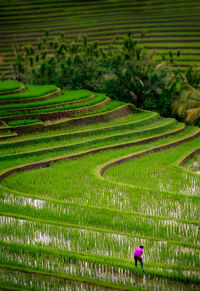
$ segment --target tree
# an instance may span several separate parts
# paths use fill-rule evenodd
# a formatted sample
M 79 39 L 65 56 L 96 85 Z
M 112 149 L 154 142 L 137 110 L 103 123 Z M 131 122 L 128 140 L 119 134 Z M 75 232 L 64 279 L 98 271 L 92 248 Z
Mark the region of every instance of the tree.
M 191 86 L 187 84 L 185 84 L 182 89 L 181 91 L 180 98 L 179 98 L 174 102 L 173 107 L 173 112 L 177 114 L 179 117 L 184 118 L 188 121 L 193 124 L 199 124 L 200 126 L 200 92 Z
M 135 103 L 138 108 L 146 108 L 159 111 L 163 107 L 163 113 L 167 116 L 171 110 L 171 105 L 172 101 L 175 97 L 176 86 L 180 80 L 177 74 L 175 74 L 170 65 L 163 61 L 158 60 L 154 52 L 146 52 L 145 48 L 140 46 L 133 36 L 132 32 L 129 33 L 122 43 L 121 47 L 113 51 L 110 55 L 110 71 L 112 78 L 107 83 L 107 88 L 110 90 L 112 84 L 114 84 L 113 79 L 115 79 L 115 85 L 116 91 L 125 93 L 124 94 L 129 101 Z M 110 94 L 113 94 L 112 90 Z

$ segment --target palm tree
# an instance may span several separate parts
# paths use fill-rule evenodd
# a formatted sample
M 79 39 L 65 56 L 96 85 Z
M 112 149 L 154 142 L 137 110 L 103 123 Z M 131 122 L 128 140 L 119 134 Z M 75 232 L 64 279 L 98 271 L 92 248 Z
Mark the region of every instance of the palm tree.
M 173 107 L 173 112 L 177 114 L 182 118 L 184 118 L 188 121 L 193 124 L 200 124 L 200 92 L 191 86 L 189 85 L 184 85 L 181 92 L 180 98 L 174 102 Z

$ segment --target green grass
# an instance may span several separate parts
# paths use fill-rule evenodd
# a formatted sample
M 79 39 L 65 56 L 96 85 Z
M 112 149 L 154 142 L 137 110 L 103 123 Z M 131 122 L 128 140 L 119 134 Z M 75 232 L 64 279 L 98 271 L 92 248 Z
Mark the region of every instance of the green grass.
M 97 230 L 88 228 L 86 229 L 69 226 L 59 226 L 60 231 L 58 234 L 58 226 L 56 225 L 46 223 L 43 221 L 39 222 L 37 221 L 1 216 L 0 219 L 3 224 L 0 228 L 3 234 L 1 239 L 5 240 L 5 236 L 10 242 L 8 238 L 12 235 L 12 239 L 25 245 L 35 246 L 50 247 L 59 250 L 67 250 L 83 252 L 86 250 L 91 254 L 97 254 L 110 257 L 124 259 L 133 259 L 132 251 L 136 242 L 138 245 L 142 244 L 142 238 L 138 237 L 137 239 L 134 234 L 130 235 L 119 233 L 113 233 L 105 229 Z M 161 240 L 155 240 L 152 238 L 146 238 L 145 246 L 146 250 L 144 257 L 145 261 L 160 264 L 167 264 L 182 265 L 188 267 L 198 267 L 200 258 L 198 257 L 199 249 L 194 247 L 194 245 L 189 246 L 194 248 L 193 254 L 185 250 L 185 246 L 181 246 L 179 243 Z M 156 258 L 152 255 L 157 251 L 161 254 Z M 24 235 L 24 229 L 29 229 L 28 235 Z M 39 233 L 45 233 L 45 237 L 39 237 Z M 34 235 L 38 232 L 38 237 Z M 121 248 L 121 244 L 123 244 L 123 248 Z M 23 227 L 20 226 L 23 222 Z
M 43 248 L 31 249 L 32 250 L 23 247 L 23 255 L 21 251 L 21 257 L 25 255 L 29 256 L 29 261 L 33 265 L 28 267 L 23 263 L 19 264 L 14 268 L 11 263 L 5 266 L 1 265 L 1 269 L 4 269 L 4 274 L 6 274 L 10 271 L 16 277 L 21 279 L 21 282 L 30 280 L 29 278 L 31 271 L 34 273 L 33 284 L 36 284 L 37 288 L 40 286 L 40 276 L 44 276 L 42 282 L 48 281 L 54 289 L 58 286 L 62 286 L 62 279 L 66 278 L 70 280 L 76 280 L 76 289 L 78 285 L 82 281 L 82 289 L 85 283 L 91 283 L 101 287 L 101 290 L 104 290 L 104 287 L 117 288 L 118 290 L 126 288 L 126 290 L 146 290 L 144 285 L 141 281 L 141 271 L 135 269 L 130 263 L 131 262 L 121 260 L 120 262 L 116 263 L 114 259 L 104 257 L 104 262 L 102 262 L 102 258 L 98 256 L 93 256 L 93 258 L 88 255 L 81 253 L 74 252 L 70 254 L 66 251 L 59 254 L 54 248 L 51 252 L 50 248 L 43 253 Z M 159 286 L 154 277 L 160 273 L 155 266 L 153 270 L 146 271 L 145 274 L 151 278 L 150 286 L 154 289 Z M 173 270 L 173 275 L 170 275 L 170 270 L 166 270 L 165 275 L 167 275 L 168 279 L 162 280 L 167 285 L 166 287 L 170 286 L 170 279 L 175 278 L 176 280 L 177 274 L 176 270 Z M 19 250 L 19 245 L 15 244 L 7 245 L 3 244 L 1 248 L 8 252 L 12 247 L 17 253 Z M 133 287 L 130 280 L 129 273 L 130 271 L 134 271 L 132 278 L 137 281 L 138 280 L 137 287 Z M 48 270 L 55 269 L 55 265 L 50 264 L 55 261 L 57 262 L 59 272 L 56 275 Z M 176 288 L 182 288 L 187 287 L 187 284 L 183 282 L 176 283 Z M 126 276 L 125 281 L 121 281 L 125 274 L 121 274 L 125 268 L 128 271 L 128 276 Z M 111 278 L 107 277 L 105 270 L 108 270 L 108 273 L 112 274 L 112 277 L 115 276 L 115 281 L 111 280 Z M 44 263 L 47 257 L 49 262 L 51 262 L 48 266 Z M 77 269 L 77 273 L 74 273 L 74 264 Z M 34 255 L 37 259 L 37 262 L 33 260 Z M 13 279 L 11 274 L 9 279 Z M 60 257 L 62 253 L 63 259 Z M 65 271 L 64 270 L 64 265 L 66 266 Z M 90 274 L 90 278 L 88 278 L 88 274 Z M 71 282 L 69 286 L 73 286 Z M 100 274 L 97 273 L 99 269 Z M 69 273 L 71 268 L 71 274 Z M 6 279 L 9 276 L 5 276 Z M 184 281 L 184 274 L 183 279 Z
M 47 132 L 26 135 L 0 142 L 0 173 L 13 172 L 2 180 L 0 186 L 0 266 L 0 286 L 4 281 L 9 286 L 23 289 L 27 284 L 29 276 L 24 276 L 23 271 L 35 275 L 35 283 L 38 287 L 41 283 L 40 273 L 57 277 L 60 281 L 63 275 L 69 280 L 91 282 L 97 286 L 131 287 L 132 276 L 151 276 L 153 288 L 161 283 L 156 283 L 157 278 L 165 278 L 164 288 L 168 289 L 169 279 L 175 287 L 175 280 L 182 284 L 198 284 L 200 275 L 199 265 L 200 261 L 199 252 L 199 215 L 200 207 L 199 202 L 200 176 L 188 172 L 177 166 L 179 161 L 199 146 L 200 138 L 196 136 L 198 129 L 194 127 L 187 127 L 173 119 L 161 118 L 158 114 L 135 109 L 128 116 L 105 123 L 94 124 L 87 126 L 79 126 Z M 50 101 L 66 99 L 66 104 L 61 107 L 38 109 L 26 109 L 21 120 L 8 121 L 8 126 L 24 126 L 40 120 L 31 120 L 30 113 L 57 110 L 77 110 L 103 102 L 106 98 L 105 94 L 95 93 L 95 98 L 88 101 L 83 99 L 94 94 L 85 90 L 71 90 Z M 133 266 L 133 249 L 140 244 L 146 245 L 143 257 L 145 264 L 144 274 Z M 125 104 L 114 100 L 108 106 L 89 112 L 95 117 Z M 144 156 L 133 159 L 125 163 L 121 163 L 126 157 L 149 152 Z M 96 264 L 101 268 L 104 275 L 103 280 L 97 271 Z M 160 151 L 156 150 L 170 143 L 173 147 Z M 110 280 L 110 268 L 114 272 L 116 281 Z M 15 276 L 19 281 L 13 285 L 15 279 L 11 272 L 17 269 Z M 7 281 L 1 279 L 7 267 Z M 120 161 L 120 165 L 109 167 L 115 161 Z M 22 165 L 27 165 L 28 170 L 20 171 Z M 42 163 L 31 170 L 31 164 Z M 11 113 L 19 113 L 21 105 Z M 31 106 L 43 102 L 31 102 Z M 82 104 L 74 103 L 82 99 Z M 52 251 L 51 256 L 47 254 L 50 249 Z M 39 257 L 35 254 L 40 250 Z M 10 255 L 9 247 L 13 250 Z M 121 275 L 128 272 L 127 276 Z M 66 263 L 70 255 L 71 259 Z M 6 114 L 10 112 L 1 111 Z M 7 110 L 12 108 L 7 106 Z
M 11 187 L 16 188 L 19 190 L 30 193 L 31 189 L 30 184 L 34 188 L 32 189 L 33 193 L 37 193 L 47 195 L 44 193 L 49 193 L 49 190 L 52 189 L 54 198 L 62 198 L 66 197 L 65 192 L 73 193 L 74 186 L 76 190 L 76 195 L 81 194 L 80 199 L 81 204 L 85 199 L 82 195 L 85 191 L 81 189 L 78 190 L 79 186 L 73 183 L 71 185 L 72 187 L 72 191 L 70 191 L 69 186 L 64 189 L 60 178 L 60 187 L 59 192 L 57 187 L 55 187 L 56 191 L 51 188 L 52 183 L 49 184 L 48 188 L 46 188 L 48 184 L 42 182 L 42 186 L 38 179 L 33 179 L 34 182 L 26 184 L 28 180 L 27 179 L 29 176 L 32 180 L 30 173 L 32 173 L 28 171 L 26 172 L 17 174 L 10 176 L 4 180 L 4 184 L 7 180 L 8 186 L 11 179 L 13 182 Z M 184 137 L 193 132 L 193 128 L 187 128 L 186 132 L 178 134 L 177 136 L 173 136 L 169 137 L 164 140 L 160 140 L 149 144 L 139 145 L 130 147 L 126 147 L 123 149 L 118 149 L 107 151 L 106 150 L 105 154 L 101 153 L 97 154 L 104 160 L 103 157 L 105 155 L 106 160 L 110 160 L 112 158 L 133 152 L 139 151 L 140 150 L 144 150 L 152 147 L 158 145 L 175 140 L 178 138 Z M 1 169 L 8 168 L 15 165 L 45 159 L 55 156 L 61 156 L 65 154 L 70 154 L 63 151 L 59 151 L 53 155 L 53 153 L 49 154 L 45 151 L 40 157 L 37 155 L 31 155 L 28 157 L 18 157 L 10 159 L 8 157 L 4 159 L 2 156 L 1 160 L 1 166 L 0 164 Z M 92 197 L 91 198 L 92 205 L 98 201 L 102 203 L 97 196 L 93 202 Z M 79 151 L 87 150 L 87 147 L 83 144 Z M 93 161 L 94 164 L 100 164 L 96 157 Z M 40 176 L 41 172 L 36 170 L 34 172 Z M 70 163 L 72 165 L 74 164 L 74 160 L 70 162 L 66 162 L 66 164 Z M 86 191 L 85 195 L 89 195 L 90 191 Z M 21 176 L 25 177 L 26 174 L 26 179 L 20 179 Z M 49 169 L 46 169 L 41 171 L 45 172 Z M 62 175 L 67 175 L 64 171 Z M 82 163 L 82 159 L 81 158 L 81 165 L 86 163 Z M 41 186 L 44 189 L 39 190 Z M 15 178 L 18 182 L 14 182 Z M 84 186 L 89 187 L 89 184 Z M 125 208 L 129 205 L 124 205 Z M 54 173 L 53 169 L 51 173 Z M 71 197 L 73 200 L 73 195 Z M 73 173 L 73 170 L 70 171 Z
M 64 161 L 54 164 L 47 168 L 22 172 L 8 176 L 2 183 L 12 189 L 0 187 L 1 230 L 0 257 L 1 265 L 9 264 L 32 271 L 62 274 L 65 267 L 65 273 L 68 277 L 71 261 L 73 265 L 75 280 L 77 280 L 81 268 L 81 277 L 87 281 L 91 278 L 100 283 L 94 265 L 104 263 L 108 267 L 101 267 L 105 275 L 105 284 L 109 284 L 108 270 L 109 266 L 114 268 L 117 278 L 115 283 L 120 287 L 121 277 L 118 268 L 127 269 L 132 274 L 139 272 L 133 265 L 133 250 L 136 245 L 145 244 L 144 258 L 145 262 L 145 274 L 153 277 L 157 276 L 165 278 L 164 287 L 168 286 L 167 279 L 175 279 L 179 281 L 198 282 L 199 270 L 198 242 L 199 238 L 198 229 L 198 221 L 199 205 L 194 196 L 180 194 L 143 186 L 134 188 L 99 179 L 94 173 L 97 166 L 106 163 L 115 158 L 131 153 L 152 148 L 187 136 L 194 132 L 194 128 L 190 127 L 184 132 L 161 140 L 146 144 L 101 152 L 73 160 Z M 52 158 L 54 154 L 44 153 L 40 156 L 35 155 L 1 159 L 0 167 L 3 169 L 33 161 Z M 176 147 L 173 156 L 175 160 L 199 144 L 199 138 Z M 127 289 L 131 281 L 128 275 L 125 280 Z M 84 266 L 83 261 L 88 262 L 87 270 L 79 266 Z M 62 156 L 65 152 L 60 151 L 54 156 Z M 8 282 L 12 285 L 13 279 L 11 275 Z M 114 126 L 113 131 L 120 130 L 120 127 Z M 180 176 L 176 176 L 177 180 L 184 179 Z M 15 245 L 11 244 L 12 239 L 16 241 Z M 41 279 L 37 277 L 36 282 L 40 283 Z M 9 247 L 12 249 L 12 255 L 10 255 Z M 84 145 L 78 150 L 83 151 Z M 70 258 L 68 267 L 67 258 Z M 188 268 L 192 274 L 187 273 Z M 9 243 L 5 244 L 5 238 Z M 20 279 L 22 283 L 26 279 Z M 118 180 L 122 182 L 121 176 Z M 22 192 L 17 194 L 16 190 Z M 177 212 L 177 208 L 182 210 Z M 192 250 L 192 260 L 190 250 Z
M 0 132 L 0 136 L 4 136 L 9 135 L 12 133 L 10 130 L 5 130 Z

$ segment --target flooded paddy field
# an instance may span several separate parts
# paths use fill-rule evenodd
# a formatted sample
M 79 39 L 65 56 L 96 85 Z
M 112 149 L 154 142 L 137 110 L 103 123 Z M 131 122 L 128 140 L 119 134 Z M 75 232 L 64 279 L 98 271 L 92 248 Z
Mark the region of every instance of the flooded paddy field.
M 132 235 L 127 235 L 101 231 L 96 231 L 82 228 L 64 227 L 31 221 L 4 216 L 0 216 L 0 229 L 1 233 L 0 240 L 6 242 L 16 242 L 24 245 L 50 247 L 62 250 L 86 252 L 100 255 L 134 260 L 132 251 L 135 245 L 145 245 L 147 249 L 144 255 L 144 260 L 156 263 L 181 265 L 188 266 L 198 267 L 200 263 L 200 249 L 190 245 L 186 246 L 178 243 L 165 240 L 156 240 L 144 238 Z M 153 255 L 156 253 L 156 257 Z
M 138 275 L 119 268 L 117 272 L 111 268 L 98 265 L 92 265 L 87 263 L 81 263 L 79 264 L 72 264 L 66 265 L 66 267 L 62 269 L 63 273 L 57 273 L 57 277 L 50 273 L 49 274 L 35 271 L 35 272 L 30 273 L 26 271 L 14 269 L 4 268 L 0 265 L 0 278 L 4 283 L 5 286 L 15 286 L 23 289 L 34 290 L 85 290 L 130 290 L 141 291 L 150 290 L 160 291 L 161 289 L 165 291 L 188 291 L 192 290 L 196 291 L 199 290 L 198 285 L 179 282 L 175 282 L 172 280 L 159 278 L 155 278 L 145 275 Z M 90 283 L 84 282 L 85 275 L 90 278 Z M 93 279 L 97 280 L 98 284 L 95 285 Z M 69 278 L 64 278 L 65 276 Z

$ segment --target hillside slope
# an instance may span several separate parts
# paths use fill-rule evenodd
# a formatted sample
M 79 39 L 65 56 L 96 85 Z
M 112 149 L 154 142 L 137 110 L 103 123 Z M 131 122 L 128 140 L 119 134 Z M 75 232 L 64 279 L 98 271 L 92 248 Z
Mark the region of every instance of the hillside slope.
M 134 30 L 136 39 L 145 30 L 147 35 L 140 42 L 145 45 L 149 50 L 155 49 L 160 53 L 167 56 L 170 49 L 176 55 L 177 51 L 181 50 L 181 55 L 177 60 L 175 65 L 184 71 L 189 65 L 199 64 L 200 59 L 199 55 L 200 47 L 200 26 L 199 22 L 200 14 L 200 4 L 198 0 L 190 2 L 186 0 L 161 0 L 163 1 L 149 0 L 142 1 L 136 0 L 132 1 L 128 0 L 122 1 L 117 0 L 111 1 L 107 0 L 91 1 L 65 1 L 61 0 L 55 1 L 49 0 L 39 1 L 23 0 L 9 1 L 1 0 L 0 5 L 0 72 L 6 74 L 6 76 L 11 76 L 11 67 L 14 57 L 12 44 L 16 44 L 20 46 L 38 42 L 38 39 L 43 37 L 45 31 L 49 30 L 51 36 L 58 36 L 62 31 L 67 37 L 72 38 L 81 34 L 87 34 L 90 40 L 97 40 L 101 46 L 106 46 L 112 43 L 117 34 L 121 38 L 130 30 Z

